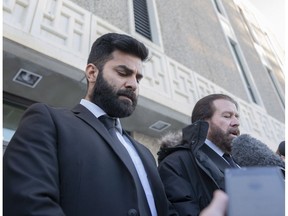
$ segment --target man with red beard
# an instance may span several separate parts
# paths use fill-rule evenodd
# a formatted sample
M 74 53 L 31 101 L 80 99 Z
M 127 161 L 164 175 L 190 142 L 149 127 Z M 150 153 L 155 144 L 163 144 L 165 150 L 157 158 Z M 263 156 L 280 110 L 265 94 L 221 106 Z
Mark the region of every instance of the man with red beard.
M 64 216 L 88 216 L 92 215 L 103 216 L 138 216 L 168 216 L 168 203 L 160 177 L 157 170 L 155 159 L 148 149 L 133 139 L 123 130 L 119 118 L 130 116 L 136 107 L 139 90 L 139 83 L 143 75 L 142 63 L 148 56 L 148 50 L 142 43 L 127 35 L 112 33 L 108 33 L 98 38 L 94 43 L 90 53 L 85 71 L 88 85 L 85 98 L 71 110 L 63 108 L 54 108 L 41 103 L 34 104 L 26 111 L 19 125 L 4 154 L 3 165 L 3 216 L 39 215 Z
M 211 94 L 199 100 L 196 104 L 193 110 L 191 120 L 192 124 L 183 129 L 182 133 L 165 135 L 161 141 L 161 147 L 158 153 L 158 169 L 165 188 L 166 194 L 169 200 L 180 215 L 199 215 L 200 211 L 206 207 L 211 201 L 215 190 L 220 189 L 225 190 L 224 177 L 224 170 L 227 168 L 238 168 L 239 166 L 235 163 L 231 157 L 231 144 L 233 139 L 240 135 L 239 124 L 238 103 L 228 96 L 223 94 Z

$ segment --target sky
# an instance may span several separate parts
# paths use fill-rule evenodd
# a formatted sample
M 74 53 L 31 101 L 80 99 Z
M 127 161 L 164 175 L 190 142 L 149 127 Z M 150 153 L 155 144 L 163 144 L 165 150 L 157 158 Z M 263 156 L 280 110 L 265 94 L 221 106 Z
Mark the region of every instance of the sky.
M 263 20 L 271 32 L 274 34 L 278 41 L 281 46 L 282 46 L 284 50 L 286 45 L 287 48 L 287 43 L 285 46 L 285 32 L 287 36 L 287 27 L 286 29 L 288 14 L 287 16 L 287 12 L 285 16 L 285 11 L 287 11 L 287 2 L 285 6 L 285 0 L 242 0 L 245 1 L 249 1 L 263 16 Z

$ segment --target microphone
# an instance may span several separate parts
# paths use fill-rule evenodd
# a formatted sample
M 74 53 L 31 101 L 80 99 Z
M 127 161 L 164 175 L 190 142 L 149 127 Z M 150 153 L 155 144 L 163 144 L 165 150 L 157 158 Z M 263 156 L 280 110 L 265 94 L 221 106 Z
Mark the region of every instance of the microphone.
M 284 161 L 265 144 L 263 143 L 259 140 L 247 134 L 243 134 L 233 139 L 232 144 L 232 156 L 235 161 L 242 167 L 261 166 L 277 166 L 283 168 L 281 169 L 285 169 L 285 165 Z

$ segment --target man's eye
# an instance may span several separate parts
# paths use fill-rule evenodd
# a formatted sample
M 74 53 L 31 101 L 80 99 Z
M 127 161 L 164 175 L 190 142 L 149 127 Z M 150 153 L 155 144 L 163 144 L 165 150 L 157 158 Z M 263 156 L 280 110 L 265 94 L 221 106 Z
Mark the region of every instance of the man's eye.
M 117 73 L 121 75 L 126 75 L 126 72 L 123 70 L 117 70 Z

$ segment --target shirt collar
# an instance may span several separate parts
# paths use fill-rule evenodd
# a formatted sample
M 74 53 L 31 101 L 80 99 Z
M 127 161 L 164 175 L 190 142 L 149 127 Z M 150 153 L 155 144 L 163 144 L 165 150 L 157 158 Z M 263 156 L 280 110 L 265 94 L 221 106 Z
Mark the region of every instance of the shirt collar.
M 80 104 L 87 108 L 96 118 L 98 118 L 103 115 L 107 115 L 105 111 L 95 104 L 90 101 L 89 101 L 85 99 L 81 99 Z M 121 134 L 122 134 L 122 128 L 119 118 L 116 118 L 116 125 L 117 131 L 118 129 Z
M 207 145 L 213 150 L 220 156 L 222 157 L 224 153 L 222 150 L 211 141 L 207 139 L 205 141 L 206 146 Z

